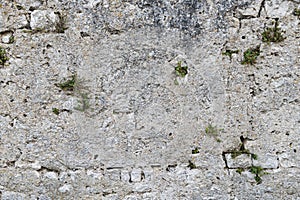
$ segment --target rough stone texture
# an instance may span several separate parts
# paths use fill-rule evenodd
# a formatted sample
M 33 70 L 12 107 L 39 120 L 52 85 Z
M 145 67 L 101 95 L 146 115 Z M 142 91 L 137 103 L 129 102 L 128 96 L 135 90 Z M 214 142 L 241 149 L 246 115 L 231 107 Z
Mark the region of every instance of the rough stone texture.
M 95 0 L 77 1 L 1 0 L 0 5 L 0 46 L 6 49 L 9 59 L 4 65 L 0 65 L 0 199 L 43 199 L 172 199 L 300 199 L 300 137 L 300 105 L 299 101 L 300 81 L 300 18 L 293 14 L 295 8 L 300 9 L 299 0 L 156 0 Z M 262 33 L 266 27 L 273 27 L 276 20 L 284 33 L 285 40 L 278 43 L 262 43 Z M 245 50 L 260 46 L 260 53 L 254 65 L 241 65 Z M 65 91 L 57 86 L 69 79 L 76 74 L 76 88 L 72 91 Z M 262 182 L 258 185 L 250 169 L 254 166 L 263 167 Z M 188 73 L 184 78 L 176 75 L 175 68 L 181 60 L 183 66 L 188 66 Z M 243 147 L 252 153 L 232 158 L 231 153 Z M 205 130 L 210 124 L 218 128 L 213 134 L 208 134 Z M 223 54 L 231 50 L 239 50 L 230 56 Z M 252 158 L 251 154 L 257 155 L 257 160 Z M 195 147 L 200 152 L 193 154 Z

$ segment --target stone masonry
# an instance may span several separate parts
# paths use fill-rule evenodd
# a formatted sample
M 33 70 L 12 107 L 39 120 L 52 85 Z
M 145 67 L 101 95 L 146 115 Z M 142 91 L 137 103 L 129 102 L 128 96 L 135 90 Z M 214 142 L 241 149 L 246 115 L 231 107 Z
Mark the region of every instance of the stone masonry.
M 0 0 L 0 199 L 5 200 L 56 200 L 60 199 L 113 200 L 123 199 L 130 200 L 184 200 L 216 199 L 221 200 L 300 200 L 300 0 L 294 0 L 52 0 Z

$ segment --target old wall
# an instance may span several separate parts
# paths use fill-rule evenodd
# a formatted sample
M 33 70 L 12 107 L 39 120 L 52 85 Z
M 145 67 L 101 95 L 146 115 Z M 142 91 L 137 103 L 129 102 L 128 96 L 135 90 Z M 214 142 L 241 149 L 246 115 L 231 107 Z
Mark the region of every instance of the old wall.
M 0 0 L 0 7 L 0 103 L 0 197 L 4 200 L 19 199 L 37 199 L 41 200 L 60 199 L 212 199 L 300 199 L 300 104 L 299 100 L 300 84 L 300 0 L 125 0 L 52 0 Z

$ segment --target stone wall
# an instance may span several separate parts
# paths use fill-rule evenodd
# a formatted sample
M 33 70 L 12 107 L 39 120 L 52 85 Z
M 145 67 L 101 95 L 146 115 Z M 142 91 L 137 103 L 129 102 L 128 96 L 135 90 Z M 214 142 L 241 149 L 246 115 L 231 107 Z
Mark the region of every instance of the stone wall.
M 300 0 L 85 0 L 1 0 L 0 5 L 0 99 L 0 196 L 2 200 L 99 199 L 109 200 L 118 199 L 235 199 L 300 199 L 300 100 Z

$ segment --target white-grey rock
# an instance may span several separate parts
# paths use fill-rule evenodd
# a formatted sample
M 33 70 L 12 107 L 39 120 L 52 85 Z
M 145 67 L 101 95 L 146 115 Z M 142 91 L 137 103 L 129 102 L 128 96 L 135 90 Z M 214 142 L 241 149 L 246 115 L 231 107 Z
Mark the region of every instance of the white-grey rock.
M 232 158 L 232 155 L 228 153 L 229 154 L 225 154 L 225 155 L 227 162 L 227 166 L 230 168 L 247 168 L 251 166 L 252 165 L 251 156 L 248 154 L 242 154 L 234 158 Z
M 46 172 L 44 175 L 44 177 L 55 180 L 59 179 L 58 178 L 58 176 L 56 172 Z
M 127 170 L 122 170 L 121 173 L 121 180 L 125 182 L 129 182 L 130 180 L 130 172 Z
M 58 191 L 62 193 L 66 193 L 72 191 L 70 190 L 74 190 L 73 189 L 72 185 L 68 184 L 64 184 L 62 187 L 58 188 Z
M 26 199 L 26 195 L 22 193 L 8 191 L 4 191 L 3 193 L 2 191 L 1 200 L 24 200 Z
M 36 30 L 55 30 L 55 24 L 56 24 L 58 20 L 58 16 L 53 12 L 55 11 L 43 10 L 34 10 L 31 14 L 31 18 L 30 25 L 31 29 Z
M 299 126 L 300 118 L 299 91 L 300 87 L 299 68 L 299 20 L 293 10 L 299 7 L 298 0 L 284 1 L 276 0 L 210 1 L 176 1 L 172 0 L 156 1 L 137 0 L 123 1 L 116 0 L 60 1 L 17 0 L 0 2 L 0 46 L 6 50 L 9 61 L 0 67 L 0 190 L 6 199 L 36 199 L 122 199 L 126 198 L 141 199 L 243 199 L 297 199 L 300 180 L 299 173 Z M 274 22 L 277 17 L 285 39 L 281 42 L 262 42 L 263 32 L 268 27 L 274 27 Z M 254 63 L 242 65 L 247 49 L 260 46 L 260 54 Z M 233 159 L 228 153 L 241 147 L 241 141 L 247 150 L 258 155 L 258 160 L 254 160 L 250 155 L 241 155 Z M 249 171 L 252 165 L 264 167 L 269 173 L 262 176 L 262 183 L 257 185 L 254 174 Z M 59 88 L 59 83 L 66 81 L 74 74 L 78 76 L 79 84 L 70 82 L 68 91 Z M 180 61 L 188 67 L 186 76 L 180 77 L 174 70 Z M 217 126 L 214 134 L 208 134 L 206 129 L 210 123 Z M 89 102 L 86 110 L 75 110 L 76 105 Z M 188 168 L 189 160 L 196 165 L 196 169 Z M 244 168 L 244 172 L 237 174 L 237 168 Z M 197 146 L 199 153 L 191 154 Z
M 275 155 L 269 154 L 265 154 L 267 155 L 259 155 L 257 159 L 258 160 L 253 159 L 253 165 L 255 166 L 259 166 L 263 168 L 272 169 L 277 169 L 278 167 L 278 157 Z
M 9 32 L 6 32 L 2 34 L 2 38 L 1 38 L 3 43 L 8 44 L 12 42 L 13 34 L 14 33 L 7 31 Z
M 270 1 L 266 1 L 265 6 L 266 11 L 268 16 L 272 18 L 281 18 L 287 16 L 290 12 L 290 11 L 293 6 L 292 7 L 292 2 L 288 1 L 272 0 Z
M 132 170 L 130 174 L 130 178 L 132 182 L 140 182 L 141 180 L 142 170 L 139 168 L 136 168 L 132 169 Z
M 139 183 L 135 183 L 133 187 L 133 191 L 141 193 L 150 192 L 151 190 L 151 189 L 148 184 Z

